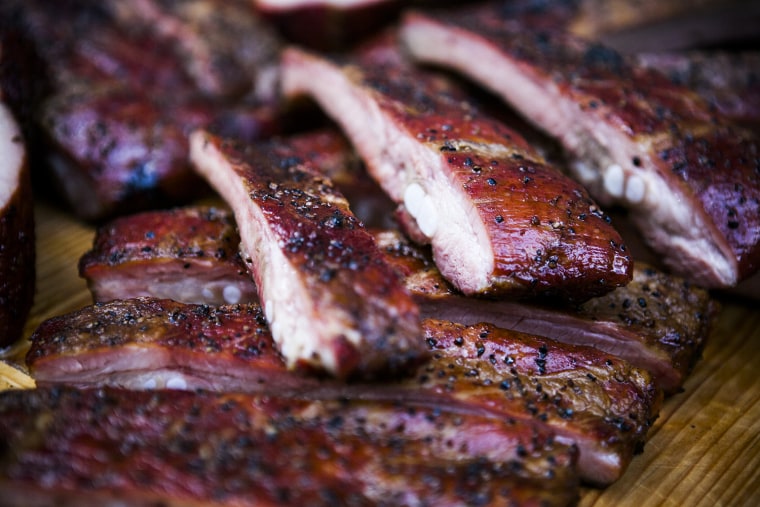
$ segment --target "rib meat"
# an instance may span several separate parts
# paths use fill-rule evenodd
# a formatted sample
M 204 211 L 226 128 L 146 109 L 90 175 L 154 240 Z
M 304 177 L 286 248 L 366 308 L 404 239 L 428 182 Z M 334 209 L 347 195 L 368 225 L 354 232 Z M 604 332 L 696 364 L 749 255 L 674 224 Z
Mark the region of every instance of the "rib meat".
M 416 59 L 457 69 L 493 91 L 542 129 L 559 140 L 573 160 L 571 169 L 601 203 L 617 202 L 631 209 L 642 236 L 663 256 L 670 268 L 689 279 L 710 287 L 731 286 L 752 273 L 760 266 L 760 183 L 758 173 L 758 143 L 751 136 L 722 122 L 696 93 L 672 83 L 661 73 L 628 65 L 618 53 L 604 46 L 577 39 L 560 30 L 533 30 L 518 18 L 506 17 L 495 2 L 473 9 L 431 13 L 413 12 L 406 15 L 401 36 Z
M 33 303 L 35 286 L 35 246 L 32 186 L 23 138 L 19 125 L 10 110 L 3 102 L 0 93 L 0 168 L 0 349 L 12 344 L 21 337 L 27 316 Z M 0 45 L 0 52 L 5 48 Z
M 256 287 L 239 253 L 240 238 L 232 215 L 226 208 L 206 207 L 186 207 L 162 211 L 148 211 L 115 219 L 98 229 L 91 249 L 82 256 L 79 263 L 79 275 L 86 279 L 94 300 L 100 302 L 144 296 L 172 299 L 188 303 L 201 303 L 217 305 L 257 301 Z
M 319 400 L 392 401 L 449 412 L 478 415 L 542 426 L 554 432 L 563 443 L 579 445 L 580 474 L 586 481 L 605 485 L 621 475 L 635 451 L 644 443 L 649 426 L 658 413 L 661 394 L 646 372 L 633 368 L 624 361 L 589 348 L 559 344 L 551 340 L 495 328 L 488 324 L 465 326 L 437 320 L 424 320 L 425 335 L 417 339 L 432 355 L 406 379 L 346 383 L 302 375 L 287 369 L 273 342 L 257 304 L 210 307 L 203 305 L 185 305 L 171 301 L 140 298 L 96 305 L 44 321 L 33 334 L 26 362 L 38 385 L 67 384 L 83 387 L 107 385 L 135 389 L 173 388 L 195 390 L 235 391 Z
M 395 202 L 403 206 L 425 241 L 432 245 L 435 260 L 443 275 L 465 294 L 518 294 L 524 296 L 552 295 L 572 299 L 583 299 L 606 292 L 630 280 L 632 265 L 616 231 L 605 221 L 602 213 L 582 187 L 546 163 L 519 134 L 476 110 L 458 88 L 442 76 L 415 69 L 403 61 L 394 40 L 371 44 L 345 61 L 332 60 L 294 48 L 284 51 L 281 72 L 283 93 L 291 97 L 306 94 L 314 98 L 328 114 L 339 123 L 367 165 L 368 170 Z
M 617 356 L 652 373 L 658 385 L 668 393 L 677 392 L 699 358 L 708 338 L 718 307 L 707 291 L 637 261 L 632 282 L 609 293 L 576 306 L 546 305 L 502 299 L 498 300 L 465 297 L 443 278 L 433 262 L 429 250 L 413 244 L 396 230 L 370 230 L 386 260 L 402 278 L 407 289 L 412 294 L 424 317 L 443 319 L 466 324 L 489 322 L 500 327 L 542 335 L 568 343 L 591 346 Z M 147 212 L 129 217 L 123 217 L 100 229 L 90 250 L 81 261 L 81 273 L 86 279 L 96 301 L 128 298 L 140 295 L 171 298 L 179 301 L 218 304 L 255 301 L 255 285 L 248 275 L 239 275 L 247 269 L 232 247 L 240 241 L 229 212 L 224 209 L 185 208 L 181 210 Z
M 706 290 L 697 287 L 676 276 L 668 275 L 641 262 L 636 263 L 632 282 L 609 293 L 575 306 L 529 304 L 517 301 L 480 299 L 464 297 L 443 279 L 425 250 L 413 245 L 395 231 L 375 231 L 376 241 L 388 256 L 389 260 L 404 277 L 407 288 L 414 296 L 424 317 L 445 319 L 465 324 L 488 322 L 503 328 L 546 336 L 566 343 L 590 346 L 623 359 L 652 373 L 658 385 L 668 393 L 677 392 L 700 357 L 720 306 Z
M 247 395 L 173 391 L 75 390 L 68 388 L 4 391 L 0 396 L 0 484 L 5 506 L 67 505 L 195 505 L 234 506 L 254 503 L 264 506 L 299 505 L 473 505 L 485 503 L 520 505 L 569 505 L 578 500 L 573 449 L 551 441 L 551 435 L 498 420 L 450 415 L 388 403 L 381 404 L 305 402 Z
M 245 260 L 254 278 L 274 339 L 290 367 L 309 365 L 340 377 L 373 375 L 382 370 L 399 370 L 422 355 L 418 310 L 396 274 L 384 261 L 371 236 L 351 212 L 345 199 L 320 172 L 308 155 L 283 142 L 274 141 L 269 145 L 252 145 L 244 150 L 202 131 L 191 134 L 191 159 L 196 168 L 232 207 L 240 233 Z

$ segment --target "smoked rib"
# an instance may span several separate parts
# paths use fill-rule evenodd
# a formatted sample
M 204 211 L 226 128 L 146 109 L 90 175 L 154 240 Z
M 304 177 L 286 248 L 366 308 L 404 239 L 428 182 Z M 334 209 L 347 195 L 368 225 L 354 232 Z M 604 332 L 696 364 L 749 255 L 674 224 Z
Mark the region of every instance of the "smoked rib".
M 419 341 L 429 356 L 404 378 L 349 382 L 307 375 L 286 368 L 257 304 L 219 306 L 187 305 L 168 300 L 140 298 L 93 305 L 43 322 L 32 336 L 26 363 L 39 386 L 66 385 L 92 388 L 106 386 L 144 390 L 163 389 L 231 391 L 312 400 L 356 400 L 400 403 L 448 412 L 486 416 L 544 428 L 565 444 L 578 446 L 579 473 L 586 482 L 608 485 L 623 473 L 636 450 L 645 442 L 648 430 L 658 412 L 662 394 L 649 374 L 618 358 L 587 347 L 568 345 L 546 338 L 500 329 L 490 324 L 464 325 L 426 318 Z
M 370 229 L 376 243 L 417 303 L 424 318 L 444 319 L 465 324 L 488 322 L 501 327 L 545 336 L 568 343 L 590 346 L 619 357 L 652 373 L 657 384 L 668 393 L 678 392 L 700 357 L 712 328 L 719 306 L 707 291 L 637 260 L 632 282 L 609 293 L 576 305 L 550 304 L 504 299 L 487 299 L 464 296 L 442 277 L 426 248 L 416 245 L 396 230 Z M 93 244 L 80 263 L 82 276 L 86 279 L 95 300 L 102 302 L 139 296 L 165 297 L 185 302 L 217 305 L 257 301 L 255 285 L 236 250 L 239 239 L 230 211 L 225 208 L 187 208 L 147 212 L 117 219 L 100 229 Z
M 760 177 L 758 170 L 760 149 L 756 137 L 723 121 L 696 92 L 675 84 L 656 71 L 629 64 L 620 54 L 605 46 L 574 37 L 560 28 L 535 29 L 494 2 L 475 8 L 437 12 L 408 12 L 400 29 L 407 48 L 417 61 L 441 65 L 461 72 L 497 94 L 530 121 L 559 140 L 571 158 L 571 169 L 601 203 L 619 203 L 632 211 L 631 215 L 645 241 L 658 252 L 671 270 L 706 287 L 731 287 L 760 268 Z
M 98 505 L 237 506 L 254 504 L 262 506 L 313 506 L 472 505 L 484 503 L 535 506 L 566 506 L 575 503 L 579 494 L 574 449 L 553 441 L 550 434 L 512 422 L 450 414 L 390 403 L 313 402 L 243 394 L 176 391 L 132 391 L 109 388 L 84 390 L 58 387 L 0 393 L 0 487 L 4 505 L 21 507 L 49 505 Z M 493 457 L 501 451 L 505 459 Z M 469 437 L 462 440 L 461 429 Z
M 420 241 L 432 244 L 434 259 L 444 276 L 466 295 L 551 296 L 580 301 L 609 291 L 630 281 L 632 265 L 619 236 L 582 187 L 545 162 L 517 132 L 477 110 L 458 87 L 442 76 L 416 69 L 404 61 L 393 38 L 371 43 L 346 59 L 334 60 L 295 48 L 285 50 L 282 60 L 282 89 L 287 96 L 310 95 L 339 124 L 385 192 L 413 219 Z
M 319 171 L 307 153 L 294 149 L 285 141 L 240 148 L 206 132 L 196 130 L 190 138 L 192 163 L 233 209 L 239 230 L 244 257 L 258 288 L 258 294 L 275 341 L 290 367 L 310 367 L 340 377 L 376 375 L 381 371 L 399 371 L 422 356 L 418 309 L 396 274 L 384 261 L 372 237 L 351 212 L 345 199 Z

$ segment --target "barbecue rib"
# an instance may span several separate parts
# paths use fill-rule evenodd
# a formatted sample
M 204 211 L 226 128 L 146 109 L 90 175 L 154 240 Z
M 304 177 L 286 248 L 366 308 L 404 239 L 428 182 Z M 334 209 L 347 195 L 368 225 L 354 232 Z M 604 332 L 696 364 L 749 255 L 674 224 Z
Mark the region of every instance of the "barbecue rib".
M 411 12 L 406 15 L 401 32 L 408 49 L 416 59 L 457 69 L 493 91 L 550 135 L 557 137 L 574 160 L 571 165 L 577 176 L 602 203 L 618 202 L 630 208 L 642 235 L 665 258 L 670 268 L 689 279 L 711 287 L 732 286 L 760 267 L 760 183 L 758 173 L 758 143 L 744 132 L 720 122 L 702 99 L 688 89 L 674 85 L 658 72 L 627 65 L 621 56 L 609 48 L 577 39 L 559 30 L 532 30 L 519 19 L 505 17 L 497 4 L 486 4 L 480 8 L 431 13 Z
M 27 316 L 33 303 L 35 286 L 35 246 L 32 186 L 23 137 L 19 125 L 10 110 L 2 101 L 2 95 L 0 95 L 0 349 L 12 344 L 21 337 Z M 0 54 L 4 47 L 0 46 Z
M 256 287 L 239 254 L 240 239 L 233 218 L 228 210 L 211 207 L 187 207 L 161 211 L 147 211 L 115 219 L 98 229 L 91 249 L 82 256 L 79 263 L 79 275 L 86 279 L 94 300 L 100 302 L 144 296 L 167 298 L 189 303 L 203 303 L 217 305 L 256 301 Z
M 394 42 L 383 41 L 364 48 L 343 64 L 291 47 L 284 52 L 281 71 L 283 92 L 288 96 L 310 95 L 339 123 L 367 165 L 367 169 L 395 202 L 403 206 L 422 236 L 432 246 L 436 263 L 444 276 L 465 294 L 518 294 L 522 296 L 551 296 L 580 300 L 607 292 L 630 281 L 632 265 L 617 234 L 583 188 L 545 163 L 518 133 L 478 112 L 455 85 L 443 76 L 415 69 L 403 61 Z
M 493 504 L 562 506 L 574 504 L 578 496 L 573 449 L 552 441 L 550 434 L 489 418 L 446 414 L 389 403 L 313 402 L 235 394 L 173 391 L 75 390 L 64 388 L 0 392 L 0 488 L 5 506 L 75 505 L 195 505 L 236 506 L 254 503 L 264 506 L 301 505 L 464 505 Z
M 547 336 L 562 342 L 591 346 L 617 356 L 652 373 L 658 385 L 668 393 L 677 392 L 700 356 L 710 332 L 718 306 L 706 291 L 637 261 L 632 283 L 575 307 L 541 305 L 524 302 L 465 297 L 445 280 L 435 266 L 427 248 L 415 245 L 395 230 L 370 230 L 386 260 L 402 278 L 407 289 L 413 296 L 424 317 L 445 319 L 466 324 L 489 322 L 500 327 Z M 240 241 L 228 210 L 189 207 L 175 210 L 147 212 L 114 220 L 96 234 L 92 248 L 80 262 L 81 274 L 86 280 L 97 302 L 141 296 L 165 297 L 180 301 L 219 304 L 255 301 L 255 285 L 248 275 L 244 264 L 233 248 Z
M 382 370 L 399 371 L 422 355 L 418 310 L 396 274 L 385 263 L 371 236 L 349 210 L 347 201 L 321 173 L 309 154 L 281 141 L 250 146 L 246 151 L 202 131 L 191 134 L 191 160 L 195 167 L 233 208 L 240 233 L 245 260 L 254 278 L 274 339 L 290 367 L 311 366 L 344 378 L 352 375 L 371 376 Z
M 272 340 L 258 304 L 211 307 L 203 305 L 185 305 L 167 300 L 140 298 L 90 306 L 43 322 L 33 334 L 26 362 L 38 385 L 65 384 L 88 387 L 108 385 L 135 389 L 172 388 L 195 390 L 235 391 L 319 400 L 394 401 L 446 411 L 476 414 L 546 426 L 563 442 L 580 446 L 579 469 L 585 481 L 606 485 L 621 475 L 635 451 L 644 443 L 648 428 L 659 410 L 660 394 L 647 374 L 618 359 L 589 348 L 564 345 L 547 339 L 499 329 L 487 324 L 467 326 L 436 320 L 424 320 L 425 336 L 418 337 L 419 343 L 431 350 L 431 357 L 417 368 L 413 376 L 395 381 L 349 383 L 305 376 L 287 369 Z
M 445 281 L 433 264 L 428 252 L 414 245 L 396 231 L 375 231 L 376 242 L 399 273 L 404 276 L 407 289 L 414 295 L 424 318 L 439 318 L 466 324 L 488 322 L 500 327 L 545 336 L 566 343 L 589 346 L 619 357 L 652 373 L 657 384 L 667 393 L 677 392 L 701 356 L 719 307 L 707 291 L 637 261 L 632 282 L 611 292 L 573 307 L 532 304 L 517 301 L 480 299 L 464 297 Z

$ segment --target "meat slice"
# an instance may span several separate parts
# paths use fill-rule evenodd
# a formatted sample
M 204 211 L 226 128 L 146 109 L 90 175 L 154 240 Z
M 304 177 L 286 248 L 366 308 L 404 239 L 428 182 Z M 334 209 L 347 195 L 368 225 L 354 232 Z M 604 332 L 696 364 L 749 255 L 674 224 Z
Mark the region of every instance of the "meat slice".
M 676 85 L 657 72 L 628 65 L 618 53 L 601 45 L 583 41 L 559 30 L 533 30 L 520 19 L 507 17 L 495 4 L 485 4 L 482 8 L 432 13 L 410 12 L 403 23 L 402 36 L 410 52 L 420 61 L 443 65 L 463 72 L 499 95 L 536 125 L 559 140 L 572 159 L 571 169 L 602 204 L 617 202 L 631 209 L 641 234 L 677 274 L 709 287 L 731 286 L 756 271 L 760 263 L 760 185 L 757 168 L 758 143 L 751 135 L 722 122 L 694 92 Z
M 30 337 L 33 344 L 27 355 L 27 364 L 37 384 L 64 383 L 83 387 L 103 385 L 113 385 L 130 389 L 206 389 L 222 391 L 274 392 L 278 390 L 290 391 L 309 385 L 310 379 L 287 371 L 281 356 L 274 346 L 260 306 L 256 304 L 226 305 L 215 307 L 179 303 L 171 300 L 142 297 L 97 304 L 45 320 Z
M 578 445 L 580 473 L 586 481 L 604 485 L 621 476 L 635 451 L 643 445 L 649 427 L 658 413 L 661 394 L 646 372 L 633 368 L 623 360 L 585 347 L 563 345 L 552 340 L 499 329 L 489 324 L 466 326 L 438 320 L 424 320 L 425 335 L 418 338 L 432 355 L 405 379 L 347 383 L 303 375 L 287 369 L 275 346 L 258 304 L 211 307 L 203 305 L 184 305 L 173 301 L 139 298 L 95 305 L 44 321 L 33 334 L 26 362 L 38 386 L 65 384 L 82 387 L 111 386 L 134 389 L 171 388 L 193 390 L 235 391 L 316 400 L 354 400 L 396 402 L 448 412 L 485 416 L 545 427 L 565 443 Z
M 370 229 L 381 252 L 401 277 L 424 317 L 469 324 L 488 322 L 504 328 L 537 334 L 568 343 L 590 346 L 617 356 L 652 373 L 657 384 L 668 393 L 677 392 L 700 357 L 709 335 L 719 306 L 707 291 L 637 260 L 632 283 L 576 306 L 539 304 L 502 299 L 494 300 L 464 296 L 443 278 L 433 262 L 429 249 L 413 244 L 398 231 Z M 234 247 L 240 242 L 231 213 L 224 208 L 213 209 L 189 207 L 183 209 L 147 212 L 115 220 L 97 231 L 92 249 L 80 260 L 80 273 L 86 280 L 96 302 L 143 296 L 165 297 L 181 301 L 216 305 L 256 301 L 256 287 Z
M 99 505 L 117 502 L 121 505 L 248 505 L 253 498 L 258 506 L 298 505 L 475 505 L 486 501 L 496 504 L 566 506 L 578 500 L 573 449 L 551 441 L 550 435 L 515 424 L 472 416 L 456 416 L 391 404 L 302 402 L 241 394 L 194 393 L 177 391 L 76 390 L 69 388 L 0 392 L 0 483 L 5 505 Z M 511 448 L 505 460 L 492 458 L 495 449 Z
M 21 338 L 26 319 L 33 303 L 35 286 L 35 246 L 32 186 L 24 141 L 19 125 L 8 107 L 0 100 L 0 184 L 0 348 L 7 347 Z
M 438 362 L 430 362 L 418 377 L 420 384 L 437 393 L 442 392 L 501 417 L 525 418 L 543 422 L 556 431 L 558 441 L 577 445 L 579 449 L 579 470 L 583 480 L 594 485 L 607 485 L 619 478 L 627 467 L 635 452 L 643 446 L 648 430 L 658 414 L 663 394 L 654 384 L 648 372 L 634 368 L 623 360 L 587 347 L 566 345 L 547 338 L 501 329 L 489 324 L 466 325 L 428 319 L 425 323 L 425 336 Z
M 465 298 L 441 277 L 428 252 L 414 245 L 396 231 L 375 231 L 377 244 L 388 256 L 389 260 L 404 277 L 407 288 L 414 296 L 425 318 L 438 318 L 471 325 L 481 322 L 488 322 L 503 328 L 546 336 L 565 343 L 590 346 L 623 359 L 652 373 L 657 384 L 668 393 L 677 393 L 700 357 L 712 329 L 719 306 L 706 290 L 695 286 L 676 276 L 669 275 L 642 262 L 636 262 L 632 282 L 609 293 L 574 306 L 532 304 L 518 301 Z
M 287 96 L 310 95 L 339 123 L 367 165 L 367 169 L 389 195 L 412 218 L 422 240 L 431 244 L 436 263 L 444 276 L 465 294 L 539 296 L 551 296 L 580 300 L 607 292 L 630 281 L 632 265 L 616 232 L 605 220 L 602 212 L 582 187 L 546 163 L 518 133 L 479 112 L 453 83 L 441 75 L 414 69 L 403 60 L 394 41 L 371 44 L 345 61 L 332 60 L 291 47 L 284 52 L 281 73 L 283 90 Z
M 345 199 L 318 170 L 308 153 L 301 152 L 284 142 L 238 148 L 201 130 L 191 134 L 191 159 L 196 168 L 232 207 L 240 233 L 245 260 L 254 278 L 275 342 L 291 368 L 308 365 L 342 378 L 354 375 L 371 376 L 382 370 L 399 371 L 422 355 L 418 310 L 396 274 L 384 261 L 371 236 L 351 212 Z
M 199 206 L 157 211 L 147 211 L 115 219 L 99 228 L 95 236 L 92 248 L 83 255 L 79 263 L 79 275 L 86 279 L 94 300 L 100 302 L 146 296 L 173 299 L 181 302 L 217 305 L 257 301 L 256 287 L 239 253 L 240 238 L 232 214 L 225 208 Z

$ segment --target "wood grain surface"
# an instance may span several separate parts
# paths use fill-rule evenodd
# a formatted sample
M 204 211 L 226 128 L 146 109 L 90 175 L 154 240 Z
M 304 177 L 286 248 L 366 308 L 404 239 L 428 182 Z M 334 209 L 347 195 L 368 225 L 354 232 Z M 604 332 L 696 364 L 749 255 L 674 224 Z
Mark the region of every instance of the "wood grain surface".
M 667 400 L 642 454 L 637 456 L 623 478 L 604 490 L 584 489 L 580 505 L 586 507 L 626 506 L 637 507 L 664 506 L 760 506 L 760 305 L 753 301 L 720 299 L 723 307 L 702 360 L 686 383 L 684 391 Z M 91 299 L 84 282 L 78 275 L 77 264 L 79 258 L 90 246 L 95 229 L 45 204 L 36 206 L 37 233 L 37 286 L 35 304 L 25 329 L 25 338 L 45 319 L 89 304 Z M 28 346 L 23 341 L 3 353 L 4 362 L 0 362 L 0 389 L 34 386 L 33 381 L 23 373 L 23 356 Z

